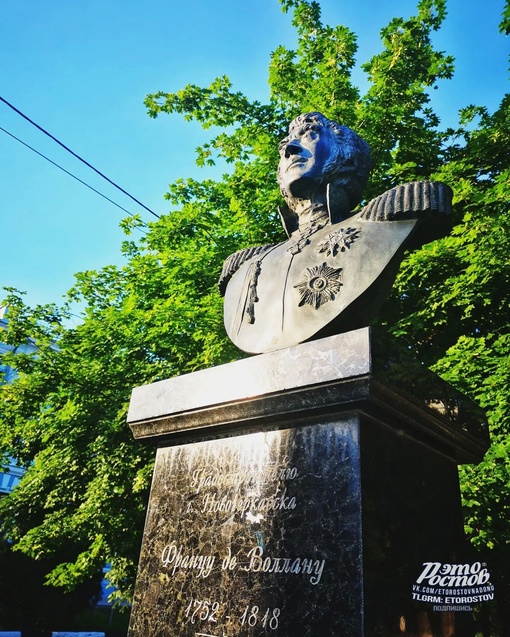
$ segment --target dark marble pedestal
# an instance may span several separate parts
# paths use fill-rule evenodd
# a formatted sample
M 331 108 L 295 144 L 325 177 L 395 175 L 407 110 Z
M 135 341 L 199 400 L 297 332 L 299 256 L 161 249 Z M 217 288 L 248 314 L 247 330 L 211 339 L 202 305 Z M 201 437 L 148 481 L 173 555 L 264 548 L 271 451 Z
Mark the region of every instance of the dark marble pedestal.
M 470 612 L 437 611 L 437 602 L 427 601 L 413 587 L 426 562 L 462 564 L 465 560 L 456 463 L 480 461 L 488 443 L 482 413 L 443 382 L 375 336 L 367 328 L 134 389 L 128 419 L 135 436 L 159 445 L 141 554 L 129 635 L 133 637 L 232 637 L 236 636 L 307 637 L 376 637 L 397 636 L 469 637 Z

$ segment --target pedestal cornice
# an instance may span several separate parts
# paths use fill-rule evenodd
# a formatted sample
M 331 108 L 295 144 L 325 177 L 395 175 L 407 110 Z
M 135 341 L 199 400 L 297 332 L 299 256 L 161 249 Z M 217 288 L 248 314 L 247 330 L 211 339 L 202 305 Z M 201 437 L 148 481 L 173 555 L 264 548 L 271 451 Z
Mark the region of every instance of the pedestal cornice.
M 135 437 L 161 445 L 207 437 L 215 437 L 252 429 L 290 427 L 294 422 L 352 410 L 361 411 L 367 418 L 417 440 L 460 463 L 479 462 L 488 448 L 488 434 L 484 415 L 480 408 L 370 328 L 357 330 L 146 385 L 133 390 L 128 415 L 128 422 Z

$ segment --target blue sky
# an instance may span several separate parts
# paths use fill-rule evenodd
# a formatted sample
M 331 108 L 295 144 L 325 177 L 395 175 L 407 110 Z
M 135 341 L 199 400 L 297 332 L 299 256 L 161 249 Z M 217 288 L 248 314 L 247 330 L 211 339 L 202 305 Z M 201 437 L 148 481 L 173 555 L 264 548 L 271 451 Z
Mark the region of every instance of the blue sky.
M 168 213 L 169 205 L 163 198 L 167 185 L 179 177 L 204 178 L 217 175 L 195 166 L 193 149 L 207 138 L 207 133 L 173 115 L 150 120 L 142 103 L 146 94 L 159 90 L 174 92 L 190 82 L 206 86 L 218 75 L 227 74 L 236 88 L 252 99 L 267 100 L 267 70 L 270 52 L 280 43 L 293 47 L 296 39 L 288 16 L 281 13 L 278 0 L 153 0 L 150 4 L 139 0 L 0 0 L 1 95 L 158 214 Z M 124 213 L 0 131 L 0 286 L 13 286 L 26 291 L 28 303 L 60 302 L 62 295 L 72 286 L 75 272 L 121 263 L 120 246 L 124 236 L 118 225 Z M 458 109 L 473 102 L 494 110 L 507 89 L 510 40 L 497 32 L 504 0 L 448 0 L 449 16 L 434 41 L 437 47 L 457 57 L 455 80 L 442 82 L 432 104 L 444 122 L 454 126 Z M 322 0 L 323 22 L 348 25 L 359 37 L 358 61 L 362 63 L 380 50 L 379 30 L 395 15 L 406 17 L 415 13 L 415 0 L 364 0 L 363 4 L 345 0 Z M 89 183 L 132 213 L 140 212 L 147 222 L 153 217 L 92 172 L 0 102 L 0 126 Z M 356 80 L 363 86 L 363 74 L 357 71 Z

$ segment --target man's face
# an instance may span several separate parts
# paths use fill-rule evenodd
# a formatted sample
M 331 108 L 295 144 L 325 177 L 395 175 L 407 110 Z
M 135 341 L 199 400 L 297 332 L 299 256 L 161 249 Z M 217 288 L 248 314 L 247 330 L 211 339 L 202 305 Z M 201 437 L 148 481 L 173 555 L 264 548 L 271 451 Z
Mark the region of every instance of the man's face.
M 322 181 L 325 166 L 331 154 L 334 142 L 332 131 L 328 128 L 317 125 L 308 125 L 289 133 L 291 134 L 280 143 L 279 177 L 281 186 L 294 197 L 307 199 Z

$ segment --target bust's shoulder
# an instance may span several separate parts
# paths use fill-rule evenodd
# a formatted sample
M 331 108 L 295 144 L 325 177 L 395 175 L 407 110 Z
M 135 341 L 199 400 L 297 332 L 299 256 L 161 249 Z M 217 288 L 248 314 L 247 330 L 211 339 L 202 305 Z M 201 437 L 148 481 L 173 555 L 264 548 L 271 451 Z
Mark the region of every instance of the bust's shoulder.
M 266 245 L 252 247 L 240 250 L 232 254 L 224 261 L 221 274 L 218 283 L 218 288 L 221 295 L 224 296 L 229 281 L 236 272 L 245 262 L 254 257 L 258 256 L 262 256 L 270 250 L 280 244 L 270 244 Z
M 416 218 L 425 213 L 437 213 L 445 215 L 451 215 L 453 193 L 450 187 L 441 182 L 433 181 L 417 181 L 396 186 L 370 201 L 361 211 L 360 218 L 371 221 L 389 221 L 403 219 Z
M 370 201 L 359 213 L 359 218 L 365 221 L 386 222 L 415 219 L 420 222 L 418 232 L 415 236 L 415 247 L 445 236 L 451 231 L 452 223 L 451 219 L 453 191 L 448 185 L 437 181 L 417 181 L 396 186 Z

